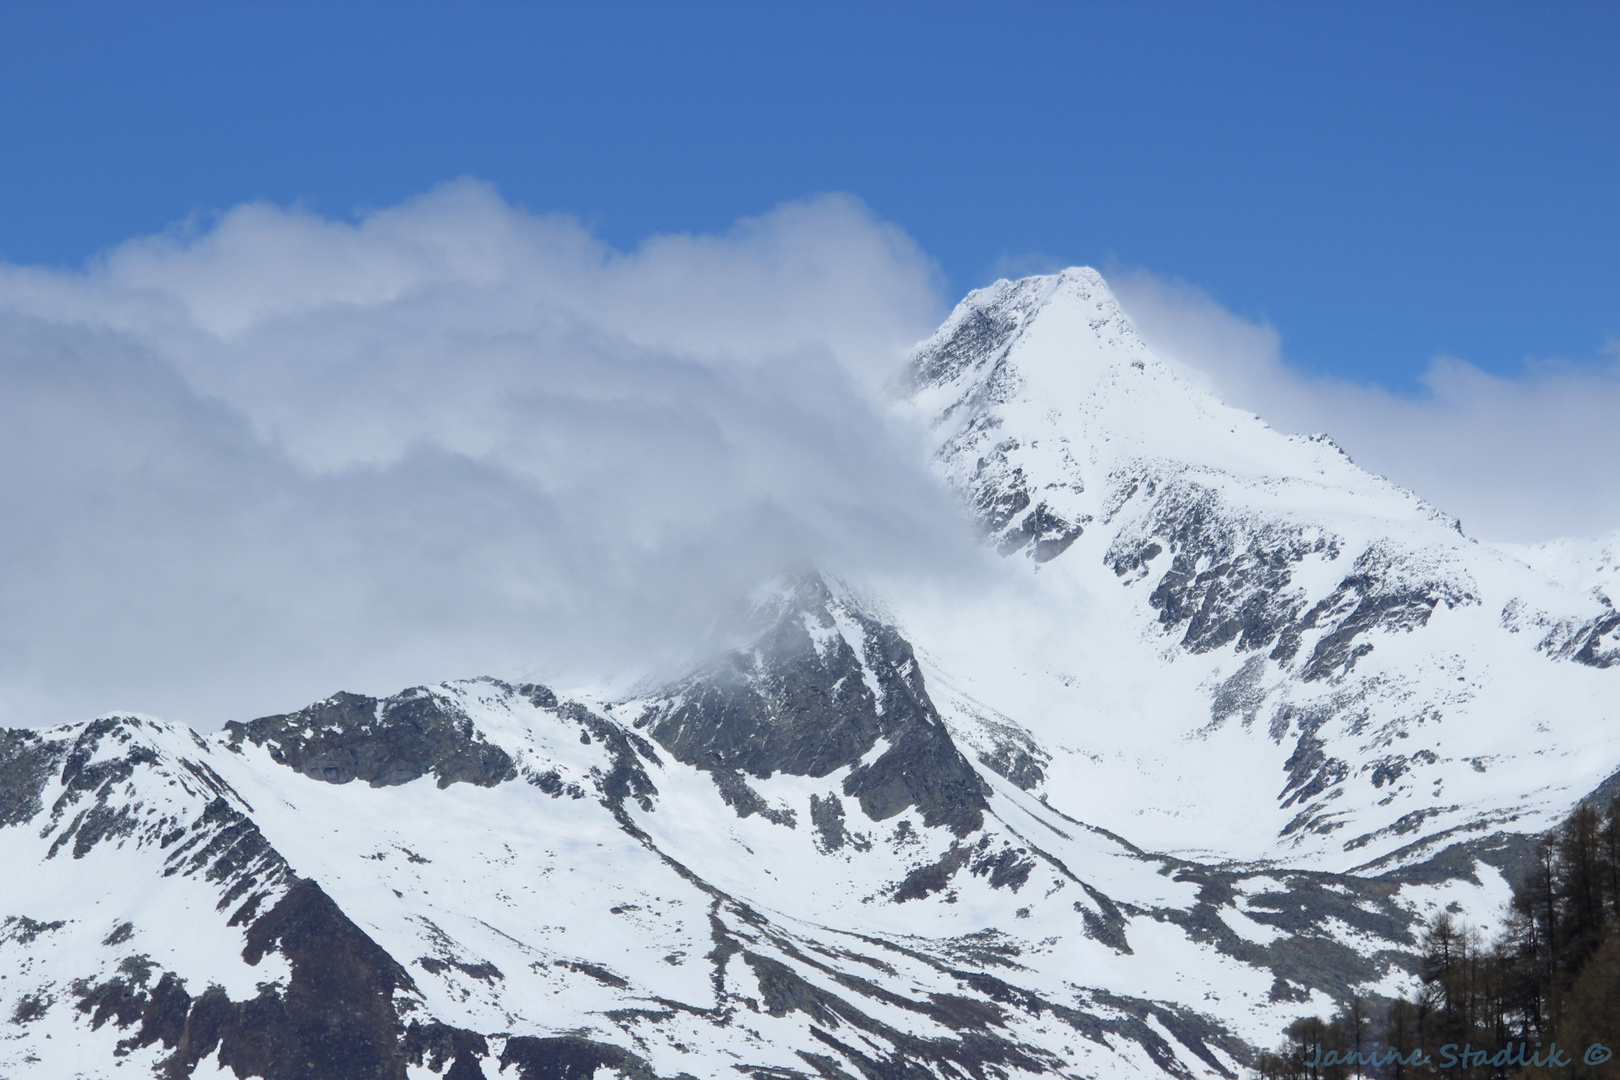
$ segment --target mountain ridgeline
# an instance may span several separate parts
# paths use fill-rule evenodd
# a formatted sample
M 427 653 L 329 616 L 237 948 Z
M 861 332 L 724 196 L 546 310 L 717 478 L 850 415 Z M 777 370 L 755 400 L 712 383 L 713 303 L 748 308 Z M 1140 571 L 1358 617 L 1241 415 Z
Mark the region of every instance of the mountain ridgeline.
M 1470 964 L 1481 954 L 1463 928 L 1496 920 L 1519 888 L 1515 933 L 1544 942 L 1522 964 L 1550 971 L 1535 1031 L 1575 1031 L 1582 974 L 1606 962 L 1563 850 L 1539 838 L 1620 770 L 1615 542 L 1512 550 L 1475 542 L 1445 513 L 1356 466 L 1328 438 L 1285 436 L 1212 398 L 1152 355 L 1094 272 L 1076 269 L 976 291 L 908 359 L 898 414 L 933 431 L 936 467 L 1000 558 L 996 582 L 971 592 L 883 597 L 813 568 L 784 574 L 758 591 L 737 646 L 630 698 L 483 678 L 414 688 L 384 698 L 348 693 L 206 735 L 144 716 L 113 715 L 62 727 L 0 733 L 0 1078 L 91 1076 L 326 1078 L 790 1078 L 1227 1077 L 1283 1065 L 1259 1052 L 1300 1016 L 1434 1006 L 1436 933 Z M 1588 823 L 1599 849 L 1615 827 L 1606 817 Z M 1558 895 L 1545 920 L 1524 896 Z

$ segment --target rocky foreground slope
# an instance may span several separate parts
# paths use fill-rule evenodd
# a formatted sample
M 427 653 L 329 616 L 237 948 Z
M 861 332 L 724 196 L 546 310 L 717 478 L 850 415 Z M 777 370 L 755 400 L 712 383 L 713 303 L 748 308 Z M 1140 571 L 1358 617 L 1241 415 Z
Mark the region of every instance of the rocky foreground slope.
M 484 679 L 412 689 L 382 700 L 347 694 L 206 736 L 141 716 L 111 716 L 61 729 L 0 732 L 0 1077 L 794 1077 L 1233 1076 L 1297 1014 L 1400 985 L 1417 921 L 1444 907 L 1489 918 L 1521 866 L 1528 839 L 1620 766 L 1612 542 L 1508 551 L 1481 545 L 1420 499 L 1358 470 L 1328 441 L 1285 437 L 1204 395 L 1149 354 L 1094 273 L 1072 271 L 975 292 L 912 358 L 901 406 L 934 426 L 939 467 L 1005 558 L 1001 580 L 965 593 L 897 592 L 880 605 L 828 574 L 790 573 L 758 596 L 739 646 L 664 687 L 615 701 Z

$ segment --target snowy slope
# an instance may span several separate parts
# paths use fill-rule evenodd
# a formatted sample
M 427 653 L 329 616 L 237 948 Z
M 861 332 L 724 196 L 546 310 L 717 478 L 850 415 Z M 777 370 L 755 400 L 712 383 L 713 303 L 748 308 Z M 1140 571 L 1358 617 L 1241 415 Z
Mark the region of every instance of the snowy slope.
M 6 736 L 7 864 L 22 871 L 5 892 L 7 965 L 0 1008 L 18 1020 L 0 1048 L 0 1076 L 108 1075 L 109 1064 L 177 1075 L 431 1075 L 436 1064 L 468 1076 L 613 1067 L 635 1076 L 1060 1075 L 1229 1076 L 1297 1010 L 1357 986 L 1391 986 L 1405 974 L 1388 954 L 1408 942 L 1414 913 L 1443 899 L 1394 878 L 1374 883 L 1309 874 L 1245 873 L 1154 856 L 1060 814 L 960 750 L 940 716 L 908 643 L 839 585 L 812 573 L 788 577 L 760 603 L 756 639 L 658 693 L 632 702 L 566 701 L 542 687 L 481 680 L 410 690 L 383 701 L 347 694 L 207 737 L 141 718 L 109 718 L 54 732 Z M 253 1017 L 274 1016 L 288 1055 L 319 1055 L 345 1023 L 344 1045 L 366 1045 L 326 1071 L 283 1072 L 252 1036 Z M 322 980 L 321 955 L 360 957 L 363 977 Z
M 1192 386 L 1146 350 L 1098 274 L 1073 270 L 990 287 L 970 295 L 910 360 L 908 409 L 935 429 L 938 467 L 1016 571 L 990 594 L 896 598 L 903 625 L 928 660 L 930 677 L 978 705 L 955 710 L 960 726 L 972 728 L 975 709 L 1012 721 L 1052 757 L 1039 791 L 1067 814 L 1121 833 L 1147 848 L 1225 860 L 1287 860 L 1333 870 L 1427 857 L 1440 842 L 1493 830 L 1542 830 L 1620 765 L 1620 622 L 1612 602 L 1613 546 L 1496 549 L 1465 537 L 1456 522 L 1409 492 L 1359 469 L 1326 437 L 1287 437 Z

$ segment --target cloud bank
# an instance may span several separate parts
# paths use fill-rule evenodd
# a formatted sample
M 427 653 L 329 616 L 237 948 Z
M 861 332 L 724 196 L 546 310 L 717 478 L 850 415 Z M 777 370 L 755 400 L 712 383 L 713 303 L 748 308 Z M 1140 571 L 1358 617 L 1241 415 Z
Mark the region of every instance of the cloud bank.
M 657 236 L 629 254 L 611 250 L 572 219 L 531 215 L 467 180 L 349 224 L 264 205 L 239 206 L 211 225 L 126 243 L 75 274 L 0 266 L 0 492 L 10 523 L 0 538 L 0 724 L 47 724 L 125 707 L 212 728 L 225 720 L 293 707 L 341 688 L 387 692 L 422 680 L 482 674 L 564 680 L 625 673 L 634 658 L 674 657 L 704 635 L 721 608 L 788 560 L 819 559 L 858 573 L 939 573 L 970 558 L 972 539 L 908 433 L 890 426 L 873 391 L 944 313 L 936 270 L 912 242 L 852 199 L 832 197 L 786 206 L 718 236 Z
M 813 560 L 896 585 L 983 582 L 984 558 L 956 505 L 928 471 L 922 437 L 890 418 L 880 394 L 906 349 L 932 331 L 947 310 L 936 268 L 908 237 L 847 197 L 788 204 L 716 236 L 654 236 L 632 252 L 613 251 L 572 218 L 532 215 L 467 180 L 349 223 L 259 204 L 120 246 L 76 273 L 0 265 L 0 726 L 45 725 L 128 708 L 199 726 L 296 707 L 341 688 L 379 693 L 434 679 L 486 674 L 561 683 L 622 680 L 700 651 L 728 606 L 785 563 Z M 1196 289 L 1139 272 L 1115 277 L 1121 301 L 1156 351 L 1283 430 L 1330 432 L 1362 463 L 1414 489 L 1490 539 L 1527 540 L 1620 529 L 1620 478 L 1610 427 L 1620 408 L 1620 363 L 1543 364 L 1507 381 L 1451 359 L 1433 363 L 1422 399 L 1297 375 L 1284 360 L 1277 332 L 1233 316 Z
M 1237 317 L 1196 287 L 1141 271 L 1113 275 L 1110 281 L 1124 308 L 1156 355 L 1177 364 L 1227 402 L 1252 411 L 1281 431 L 1329 434 L 1363 467 L 1386 476 L 1461 519 L 1468 534 L 1497 542 L 1535 542 L 1562 536 L 1588 536 L 1620 529 L 1620 456 L 1614 432 L 1620 413 L 1620 343 L 1612 340 L 1588 362 L 1548 361 L 1528 363 L 1516 379 L 1492 375 L 1459 358 L 1435 357 L 1423 377 L 1424 394 L 1408 397 L 1377 387 L 1328 378 L 1306 378 L 1286 362 L 1277 330 Z

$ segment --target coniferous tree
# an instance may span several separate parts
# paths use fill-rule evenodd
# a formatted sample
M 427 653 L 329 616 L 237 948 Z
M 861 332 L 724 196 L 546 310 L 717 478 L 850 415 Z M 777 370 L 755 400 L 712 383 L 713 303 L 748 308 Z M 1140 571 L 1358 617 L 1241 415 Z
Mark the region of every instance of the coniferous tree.
M 1358 993 L 1344 1006 L 1338 1018 L 1346 1048 L 1355 1054 L 1352 1072 L 1358 1079 L 1366 1075 L 1363 1064 L 1367 1055 L 1371 1053 L 1372 1044 L 1374 1040 L 1366 1000 Z
M 1498 932 L 1490 939 L 1442 911 L 1421 933 L 1413 965 L 1419 981 L 1414 993 L 1377 1007 L 1353 996 L 1330 1021 L 1304 1017 L 1289 1026 L 1282 1050 L 1260 1056 L 1256 1068 L 1268 1080 L 1416 1080 L 1423 1076 L 1453 1080 L 1620 1080 L 1620 1056 L 1603 1057 L 1609 1049 L 1620 1050 L 1620 795 L 1601 808 L 1583 805 L 1536 844 L 1531 869 L 1515 887 L 1512 903 Z M 1366 1064 L 1373 1045 L 1382 1046 L 1375 1064 Z M 1561 1053 L 1555 1064 L 1545 1061 L 1555 1044 Z
M 1398 1058 L 1388 1069 L 1386 1074 L 1393 1080 L 1409 1080 L 1408 1061 L 1413 1050 L 1421 1045 L 1422 1028 L 1418 1011 L 1403 995 L 1391 1002 L 1378 1029 L 1381 1043 Z

